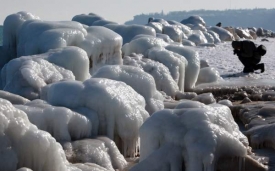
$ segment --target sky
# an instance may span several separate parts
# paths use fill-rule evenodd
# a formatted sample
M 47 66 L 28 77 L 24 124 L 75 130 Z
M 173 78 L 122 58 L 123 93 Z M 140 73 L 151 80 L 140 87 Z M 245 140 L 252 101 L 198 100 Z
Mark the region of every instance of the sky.
M 11 14 L 16 13 L 20 11 L 26 11 L 38 16 L 43 20 L 54 21 L 71 20 L 73 16 L 80 14 L 87 14 L 91 12 L 99 15 L 103 17 L 107 20 L 115 21 L 121 24 L 125 22 L 133 19 L 133 16 L 144 13 L 145 14 L 159 12 L 164 11 L 165 14 L 171 11 L 181 11 L 185 10 L 187 11 L 197 9 L 203 9 L 207 10 L 212 9 L 216 10 L 217 9 L 221 10 L 228 9 L 238 9 L 267 8 L 275 8 L 274 0 L 227 0 L 155 0 L 140 0 L 136 1 L 132 0 L 114 0 L 116 1 L 108 0 L 59 0 L 0 0 L 1 9 L 0 10 L 0 25 L 2 25 L 6 17 Z

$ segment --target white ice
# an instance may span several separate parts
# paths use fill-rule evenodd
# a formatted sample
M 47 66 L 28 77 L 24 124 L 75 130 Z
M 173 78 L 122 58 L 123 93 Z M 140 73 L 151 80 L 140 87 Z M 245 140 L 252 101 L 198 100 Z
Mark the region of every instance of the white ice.
M 147 119 L 140 129 L 141 142 L 140 161 L 137 165 L 132 168 L 131 171 L 142 170 L 173 170 L 178 171 L 182 170 L 182 162 L 185 161 L 185 166 L 187 171 L 205 170 L 214 171 L 215 165 L 219 158 L 223 156 L 234 157 L 245 157 L 247 153 L 248 140 L 239 130 L 237 125 L 232 117 L 230 109 L 226 106 L 217 104 L 213 106 L 199 105 L 193 104 L 192 108 L 185 108 L 168 110 L 168 109 L 157 112 Z M 164 158 L 163 155 L 168 156 Z
M 39 130 L 36 126 L 30 123 L 27 116 L 24 112 L 13 107 L 11 103 L 4 99 L 0 99 L 1 104 L 0 111 L 0 143 L 1 141 L 0 151 L 2 151 L 0 154 L 0 166 L 1 170 L 15 170 L 22 167 L 32 168 L 34 170 L 48 171 L 51 170 L 66 171 L 71 170 L 68 162 L 66 159 L 63 149 L 49 133 Z
M 146 72 L 153 76 L 154 78 L 157 90 L 162 91 L 166 94 L 174 97 L 176 93 L 179 89 L 177 83 L 172 77 L 168 68 L 164 65 L 163 64 L 153 60 L 146 58 L 145 58 L 141 55 L 136 55 L 138 56 L 133 55 L 132 56 L 128 56 L 124 57 L 123 64 L 125 65 L 129 65 L 141 68 L 142 69 Z
M 116 145 L 113 141 L 106 137 L 98 137 L 95 139 L 88 139 L 70 142 L 65 143 L 63 146 L 64 149 L 68 160 L 69 161 L 73 163 L 94 163 L 106 169 L 114 171 L 116 169 L 122 170 L 127 164 L 127 163 L 123 156 L 119 151 Z
M 90 68 L 92 68 L 91 73 L 92 73 L 96 72 L 99 68 L 105 65 L 121 65 L 122 63 L 121 49 L 122 45 L 122 37 L 113 31 L 104 27 L 100 26 L 92 26 L 87 28 L 87 33 L 88 33 L 84 41 L 80 42 L 78 46 L 86 51 L 88 56 L 90 60 Z
M 108 79 L 98 78 L 92 78 L 83 82 L 73 81 L 65 81 L 51 84 L 43 88 L 41 98 L 53 105 L 62 106 L 70 108 L 85 107 L 93 110 L 98 114 L 99 124 L 98 135 L 107 135 L 110 139 L 114 140 L 119 148 L 125 156 L 134 156 L 138 138 L 138 129 L 149 116 L 148 112 L 145 109 L 145 99 L 129 86 L 124 83 Z
M 146 102 L 146 107 L 145 109 L 149 112 L 147 113 L 151 114 L 164 108 L 163 103 L 163 99 L 162 95 L 156 88 L 156 84 L 154 78 L 149 74 L 145 72 L 141 69 L 137 67 L 135 67 L 123 65 L 119 66 L 117 65 L 109 66 L 111 65 L 100 68 L 92 77 L 95 78 L 106 78 L 114 80 L 121 81 L 132 87 L 135 91 L 144 97 Z
M 4 67 L 1 71 L 1 76 L 2 90 L 6 91 L 20 95 L 28 99 L 34 99 L 39 98 L 40 92 L 42 87 L 46 86 L 48 84 L 62 80 L 73 80 L 76 78 L 71 71 L 67 70 L 49 62 L 41 58 L 36 58 L 35 56 L 31 57 L 30 56 L 27 56 L 14 59 L 4 66 Z
M 36 100 L 29 102 L 24 105 L 15 105 L 15 107 L 25 112 L 27 115 L 30 122 L 35 125 L 41 130 L 49 132 L 58 142 L 76 140 L 88 138 L 92 135 L 92 121 L 80 114 L 72 111 L 70 109 L 63 107 L 52 106 L 41 100 Z

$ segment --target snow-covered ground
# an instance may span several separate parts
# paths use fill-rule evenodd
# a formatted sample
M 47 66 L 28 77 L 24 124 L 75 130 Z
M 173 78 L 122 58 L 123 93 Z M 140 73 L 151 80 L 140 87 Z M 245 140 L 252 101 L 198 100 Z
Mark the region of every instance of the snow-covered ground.
M 241 74 L 241 73 L 243 69 L 243 66 L 236 55 L 233 55 L 233 50 L 231 44 L 231 42 L 226 42 L 216 45 L 216 47 L 195 47 L 194 49 L 199 52 L 200 58 L 200 59 L 204 59 L 207 60 L 210 66 L 216 68 L 224 79 L 231 79 L 226 76 L 230 75 L 235 74 L 246 77 L 253 77 L 257 79 L 275 79 L 275 64 L 274 60 L 275 56 L 275 39 L 269 38 L 269 42 L 265 41 L 261 41 L 262 38 L 256 38 L 258 39 L 253 42 L 258 45 L 262 44 L 266 46 L 267 50 L 267 53 L 262 58 L 262 59 L 261 63 L 265 63 L 265 72 L 260 74 L 245 74 L 247 75 Z M 257 73 L 260 73 L 258 69 Z

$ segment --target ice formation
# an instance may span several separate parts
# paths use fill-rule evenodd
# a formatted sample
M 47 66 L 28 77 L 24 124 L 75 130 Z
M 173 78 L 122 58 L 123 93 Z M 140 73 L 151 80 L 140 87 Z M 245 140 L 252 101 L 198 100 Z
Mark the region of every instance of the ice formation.
M 85 36 L 87 35 L 87 31 L 85 29 L 80 23 L 72 21 L 48 21 L 32 20 L 24 22 L 22 26 L 18 33 L 17 42 L 17 57 L 28 55 L 32 55 L 37 54 L 44 53 L 51 49 L 59 48 L 69 46 L 78 46 L 79 42 L 83 41 Z
M 48 132 L 59 142 L 66 141 L 77 140 L 91 137 L 92 133 L 92 123 L 93 121 L 78 113 L 74 112 L 67 108 L 63 107 L 58 107 L 52 106 L 43 101 L 39 100 L 35 100 L 30 102 L 29 102 L 24 105 L 16 105 L 15 107 L 23 111 L 27 114 L 29 121 L 40 129 Z
M 92 26 L 94 22 L 102 20 L 104 20 L 104 18 L 98 15 L 93 13 L 89 13 L 88 15 L 84 14 L 77 15 L 72 18 L 72 21 L 76 21 L 80 23 L 84 24 L 88 26 Z
M 171 25 L 169 26 L 164 26 L 163 29 L 162 33 L 167 35 L 175 42 L 182 42 L 183 33 L 181 29 L 181 28 L 176 25 Z
M 1 71 L 1 81 L 3 90 L 6 91 L 17 94 L 29 99 L 34 99 L 39 98 L 40 92 L 42 87 L 48 84 L 62 80 L 73 80 L 76 78 L 71 71 L 65 69 L 51 63 L 41 58 L 25 56 L 26 57 L 22 57 L 14 59 L 4 66 L 4 67 Z
M 73 81 L 65 81 L 51 84 L 43 88 L 41 98 L 53 105 L 58 106 L 62 106 L 70 108 L 76 108 L 81 107 L 94 110 L 98 114 L 99 124 L 98 135 L 107 135 L 110 139 L 114 140 L 119 148 L 125 156 L 134 156 L 138 138 L 138 129 L 149 116 L 148 112 L 145 109 L 145 99 L 129 86 L 124 83 L 108 79 L 98 78 L 92 78 L 83 82 Z
M 192 34 L 188 37 L 188 41 L 189 40 L 193 42 L 197 45 L 205 43 L 207 43 L 207 40 L 204 35 L 201 31 L 199 31 L 195 30 L 197 31 L 192 33 L 194 34 Z
M 191 16 L 188 18 L 181 21 L 182 24 L 190 24 L 195 25 L 200 24 L 204 26 L 206 25 L 204 19 L 199 16 L 194 15 L 196 16 Z
M 142 55 L 138 55 L 136 56 L 131 56 L 133 57 L 128 56 L 124 57 L 123 64 L 125 65 L 129 65 L 141 68 L 146 72 L 153 76 L 154 77 L 157 89 L 157 90 L 165 92 L 168 95 L 174 97 L 176 93 L 179 89 L 177 84 L 172 77 L 170 73 L 168 68 L 162 64 L 158 62 L 147 58 L 143 58 L 143 56 Z
M 171 75 L 173 78 L 177 83 L 180 91 L 184 91 L 184 85 L 185 73 L 185 69 L 188 64 L 187 60 L 180 55 L 176 53 L 174 53 L 163 48 L 153 48 L 149 49 L 147 54 L 148 55 L 144 56 L 155 61 L 157 61 L 161 63 L 166 66 L 169 70 Z
M 193 98 L 192 100 L 198 101 L 205 104 L 211 104 L 216 103 L 216 101 L 212 93 L 204 93 L 200 94 Z
M 71 70 L 74 75 L 76 80 L 83 81 L 89 78 L 90 78 L 89 69 L 89 60 L 86 52 L 80 48 L 72 46 L 68 47 L 60 48 L 50 50 L 46 53 L 32 56 L 30 57 L 40 58 L 44 59 L 58 66 L 65 68 L 67 70 Z
M 20 12 L 7 16 L 4 22 L 3 33 L 3 45 L 4 49 L 10 52 L 13 52 L 10 57 L 9 60 L 17 56 L 16 55 L 17 41 L 18 41 L 17 36 L 18 33 L 21 28 L 21 27 L 25 21 L 32 20 L 39 20 L 39 17 L 36 16 L 30 13 L 21 11 L 23 12 Z
M 148 22 L 150 23 L 146 24 L 146 26 L 149 26 L 155 29 L 156 33 L 162 33 L 163 27 L 163 25 L 161 23 L 157 22 Z
M 222 79 L 220 76 L 219 72 L 214 68 L 212 67 L 203 67 L 205 68 L 201 68 L 200 70 L 196 84 L 209 83 L 216 82 Z
M 167 109 L 157 112 L 148 119 L 146 121 L 140 129 L 141 142 L 140 153 L 140 162 L 131 169 L 131 171 L 143 170 L 152 171 L 162 170 L 163 171 L 168 171 L 172 170 L 177 171 L 185 170 L 190 171 L 205 170 L 214 171 L 219 158 L 225 157 L 245 157 L 247 154 L 247 147 L 248 143 L 247 139 L 240 131 L 231 114 L 230 109 L 226 106 L 217 104 L 212 106 L 207 106 L 202 104 L 197 106 L 193 104 L 192 108 L 172 109 Z M 199 108 L 200 105 L 203 108 Z
M 0 154 L 0 166 L 1 170 L 16 170 L 18 166 L 18 168 L 25 167 L 33 169 L 31 170 L 50 171 L 48 170 L 56 171 L 60 171 L 77 170 L 70 167 L 68 161 L 66 160 L 64 152 L 60 144 L 58 144 L 54 138 L 48 133 L 40 130 L 34 125 L 30 123 L 27 116 L 24 112 L 13 107 L 11 103 L 4 99 L 0 99 L 0 143 L 0 151 L 2 151 Z
M 185 87 L 184 85 L 185 91 L 192 91 L 192 90 L 195 86 L 195 84 L 197 80 L 200 68 L 199 53 L 187 47 L 180 46 L 174 45 L 169 45 L 165 47 L 166 49 L 179 54 L 183 56 L 188 62 L 188 64 L 185 71 Z
M 156 32 L 152 27 L 140 25 L 121 25 L 113 24 L 110 24 L 103 26 L 106 27 L 112 30 L 122 36 L 123 40 L 123 44 L 129 43 L 135 36 L 140 34 L 151 35 L 155 37 L 156 36 Z
M 234 37 L 230 32 L 223 28 L 216 26 L 212 26 L 214 27 L 210 27 L 209 30 L 213 31 L 218 34 L 221 41 L 230 41 L 234 40 Z
M 186 46 L 195 46 L 197 45 L 193 42 L 189 40 L 185 39 L 183 39 L 182 42 L 183 45 Z
M 122 46 L 122 37 L 116 33 L 111 30 L 101 26 L 92 26 L 87 28 L 87 36 L 86 36 L 84 41 L 79 43 L 79 47 L 80 47 L 86 51 L 88 56 L 90 60 L 90 68 L 92 68 L 92 73 L 96 72 L 100 67 L 107 64 L 108 65 L 118 65 L 122 64 L 121 48 Z
M 157 32 L 156 37 L 161 39 L 168 43 L 172 43 L 173 41 L 169 36 L 165 34 L 158 33 Z
M 115 65 L 111 66 L 106 66 L 99 69 L 93 76 L 93 78 L 106 78 L 114 80 L 121 81 L 132 87 L 135 91 L 144 97 L 146 102 L 146 107 L 145 109 L 149 112 L 147 113 L 151 114 L 164 108 L 163 103 L 163 98 L 161 94 L 158 90 L 157 92 L 155 81 L 153 77 L 149 74 L 145 72 L 141 69 L 137 67 L 127 66 L 123 65 L 119 66 L 118 65 Z
M 61 48 L 69 46 L 75 46 L 80 47 L 86 51 L 90 60 L 91 67 L 95 70 L 105 64 L 122 64 L 121 55 L 122 37 L 113 31 L 104 27 L 100 26 L 94 26 L 88 27 L 78 22 L 72 21 L 45 21 L 37 20 L 17 21 L 11 17 L 7 17 L 7 22 L 19 22 L 20 26 L 17 30 L 18 34 L 13 35 L 11 32 L 9 37 L 5 39 L 12 39 L 12 35 L 15 40 L 7 40 L 7 42 L 15 42 L 11 44 L 13 44 L 14 48 L 7 50 L 3 52 L 5 56 L 12 56 L 11 59 L 17 57 L 44 53 L 51 49 Z M 21 16 L 15 15 L 18 19 Z M 3 63 L 9 62 L 5 60 Z
M 221 42 L 219 35 L 215 32 L 210 30 L 209 30 L 206 32 L 210 34 L 211 36 L 212 34 L 213 40 L 214 38 L 214 43 L 217 44 Z
M 124 56 L 127 56 L 131 54 L 131 53 L 144 54 L 146 53 L 146 51 L 154 47 L 163 47 L 168 45 L 164 40 L 159 38 L 146 36 L 145 38 L 144 36 L 133 40 L 130 42 L 125 44 L 122 48 L 122 49 Z
M 66 154 L 67 159 L 72 163 L 94 163 L 108 170 L 112 170 L 117 169 L 121 170 L 125 167 L 127 163 L 123 156 L 122 156 L 114 142 L 106 137 L 99 137 L 96 139 L 88 139 L 71 142 L 68 142 L 63 145 L 64 150 Z
M 28 102 L 29 102 L 29 100 L 23 97 L 16 94 L 10 93 L 6 91 L 0 90 L 0 98 L 10 101 L 12 104 L 24 104 Z

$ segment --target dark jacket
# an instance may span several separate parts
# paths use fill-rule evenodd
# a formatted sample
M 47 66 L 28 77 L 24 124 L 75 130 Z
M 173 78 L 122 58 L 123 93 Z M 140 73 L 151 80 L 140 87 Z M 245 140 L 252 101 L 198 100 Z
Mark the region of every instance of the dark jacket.
M 261 57 L 257 51 L 257 48 L 254 42 L 247 40 L 243 40 L 245 41 L 238 41 L 238 44 L 235 46 L 238 46 L 239 50 L 238 56 L 240 57 L 251 58 L 260 59 Z M 238 47 L 234 47 L 232 43 L 233 48 L 237 48 Z

